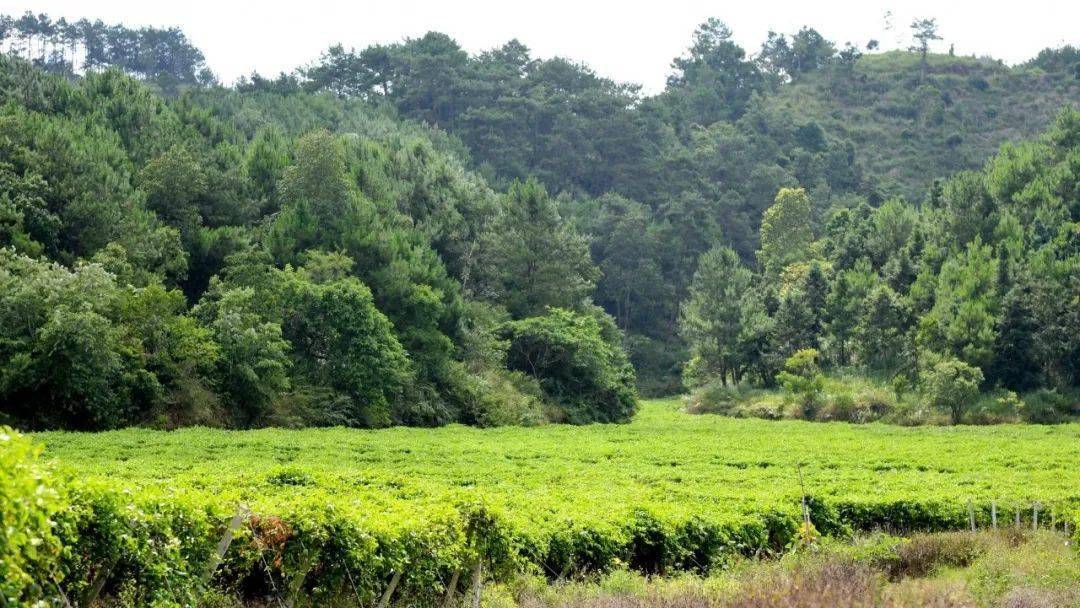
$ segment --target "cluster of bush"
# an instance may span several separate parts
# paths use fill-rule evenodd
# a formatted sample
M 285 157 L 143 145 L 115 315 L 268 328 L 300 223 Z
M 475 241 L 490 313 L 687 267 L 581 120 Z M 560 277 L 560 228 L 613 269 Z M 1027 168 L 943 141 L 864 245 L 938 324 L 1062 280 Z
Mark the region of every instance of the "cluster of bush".
M 903 377 L 895 377 L 890 381 L 881 376 L 868 375 L 857 370 L 823 371 L 818 362 L 820 355 L 815 349 L 799 350 L 785 362 L 784 370 L 777 375 L 782 390 L 758 388 L 744 384 L 734 385 L 716 381 L 706 383 L 687 397 L 690 412 L 770 419 L 795 419 L 860 423 L 879 421 L 905 425 L 962 423 L 973 424 L 1027 423 L 1052 424 L 1067 422 L 1080 418 L 1080 394 L 1042 388 L 1019 394 L 1006 389 L 980 392 L 981 375 L 979 370 L 954 359 L 928 361 L 921 371 L 917 385 L 909 385 Z

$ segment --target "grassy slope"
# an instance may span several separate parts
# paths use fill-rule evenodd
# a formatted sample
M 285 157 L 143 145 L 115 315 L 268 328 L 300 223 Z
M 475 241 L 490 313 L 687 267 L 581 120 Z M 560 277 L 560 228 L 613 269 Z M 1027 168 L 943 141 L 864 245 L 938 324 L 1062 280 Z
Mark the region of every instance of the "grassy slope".
M 986 59 L 931 55 L 928 73 L 923 80 L 917 53 L 889 52 L 862 56 L 852 75 L 812 74 L 768 100 L 775 108 L 820 124 L 826 132 L 846 137 L 856 145 L 856 157 L 865 164 L 869 175 L 881 177 L 889 190 L 919 201 L 933 178 L 946 177 L 959 170 L 980 168 L 1002 143 L 1032 138 L 1044 129 L 1064 105 L 1080 105 L 1080 81 L 1071 75 L 1048 74 L 1040 69 L 1021 66 L 1011 68 Z
M 458 426 L 434 429 L 397 428 L 373 431 L 339 429 L 228 431 L 197 428 L 166 432 L 133 429 L 99 434 L 41 433 L 35 437 L 46 445 L 45 458 L 75 471 L 81 480 L 140 489 L 149 494 L 183 492 L 224 509 L 242 499 L 267 512 L 288 503 L 332 504 L 373 517 L 390 512 L 418 513 L 425 504 L 436 510 L 457 499 L 479 497 L 508 515 L 518 528 L 538 532 L 569 519 L 601 526 L 618 524 L 634 507 L 645 507 L 662 517 L 679 520 L 692 515 L 720 518 L 775 508 L 794 509 L 800 495 L 794 462 L 804 461 L 808 492 L 830 503 L 938 502 L 961 514 L 969 497 L 983 504 L 996 497 L 1010 506 L 1017 501 L 1039 500 L 1046 504 L 1080 506 L 1080 425 L 924 428 L 733 419 L 682 414 L 679 401 L 646 401 L 635 422 L 627 425 L 476 429 Z

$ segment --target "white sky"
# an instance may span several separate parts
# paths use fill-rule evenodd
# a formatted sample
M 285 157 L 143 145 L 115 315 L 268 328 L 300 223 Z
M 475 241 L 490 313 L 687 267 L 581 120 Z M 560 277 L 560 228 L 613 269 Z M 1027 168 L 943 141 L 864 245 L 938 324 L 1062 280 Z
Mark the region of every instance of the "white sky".
M 515 37 L 531 48 L 534 57 L 563 56 L 586 63 L 603 76 L 644 85 L 646 92 L 661 90 L 672 59 L 686 50 L 694 27 L 712 15 L 725 21 L 747 52 L 757 52 L 769 29 L 789 33 L 808 24 L 839 45 L 849 40 L 861 46 L 872 37 L 880 40 L 884 49 L 907 45 L 908 26 L 913 17 L 937 17 L 943 41 L 936 44 L 942 52 L 954 43 L 958 54 L 988 55 L 1013 63 L 1032 58 L 1042 47 L 1080 43 L 1080 2 L 1033 0 L 1006 3 L 1010 10 L 1002 10 L 987 1 L 728 1 L 658 0 L 651 2 L 567 0 L 356 0 L 347 3 L 318 0 L 243 2 L 195 0 L 36 0 L 32 2 L 0 0 L 0 13 L 46 12 L 54 18 L 98 18 L 131 26 L 179 26 L 204 53 L 211 68 L 225 83 L 255 70 L 268 77 L 310 62 L 332 43 L 361 47 L 419 36 L 432 29 L 450 34 L 470 52 L 488 49 Z M 886 32 L 884 14 L 892 9 L 894 31 Z

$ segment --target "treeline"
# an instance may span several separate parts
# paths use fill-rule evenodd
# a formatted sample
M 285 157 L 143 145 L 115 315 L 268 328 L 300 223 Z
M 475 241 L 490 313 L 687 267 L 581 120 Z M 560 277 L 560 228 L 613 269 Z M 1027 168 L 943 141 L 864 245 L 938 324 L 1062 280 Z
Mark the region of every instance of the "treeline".
M 168 94 L 176 93 L 181 87 L 210 84 L 216 80 L 206 64 L 202 52 L 191 44 L 179 28 L 162 29 L 149 27 L 134 29 L 86 19 L 70 21 L 63 17 L 54 20 L 44 13 L 36 15 L 28 11 L 20 17 L 0 15 L 0 49 L 9 54 L 21 57 L 39 67 L 53 72 L 73 75 L 113 67 L 153 84 Z
M 896 393 L 922 395 L 924 406 L 944 408 L 954 423 L 962 422 L 981 391 L 1001 389 L 1002 408 L 1024 407 L 1017 396 L 1040 388 L 1061 390 L 1065 396 L 1039 395 L 1032 402 L 1047 406 L 1027 413 L 1030 420 L 1054 421 L 1080 414 L 1074 393 L 1080 378 L 1080 111 L 1066 109 L 1041 139 L 1007 145 L 978 172 L 963 172 L 934 186 L 922 207 L 892 199 L 875 208 L 865 203 L 833 207 L 820 232 L 813 231 L 812 202 L 804 189 L 782 189 L 763 218 L 756 272 L 745 266 L 733 250 L 720 245 L 702 256 L 680 315 L 680 328 L 694 355 L 685 371 L 691 385 L 706 386 L 704 400 L 738 402 L 738 394 L 715 389 L 745 382 L 770 386 L 780 383 L 797 397 L 800 417 L 817 418 L 826 400 L 822 371 L 850 368 L 888 380 Z M 833 412 L 827 415 L 880 417 L 888 412 Z
M 70 82 L 43 72 L 16 58 L 0 58 L 0 399 L 2 417 L 23 427 L 97 429 L 132 424 L 298 425 L 497 424 L 565 420 L 574 422 L 627 420 L 635 409 L 634 376 L 613 321 L 587 300 L 596 277 L 585 240 L 560 218 L 556 204 L 536 181 L 516 182 L 505 193 L 493 190 L 425 132 L 320 94 L 282 95 L 207 88 L 169 103 L 115 68 Z
M 313 65 L 272 81 L 254 77 L 241 85 L 252 89 L 328 91 L 342 97 L 390 107 L 401 116 L 440 127 L 463 141 L 477 170 L 495 185 L 533 176 L 562 196 L 564 211 L 591 240 L 592 258 L 601 271 L 595 298 L 628 334 L 628 345 L 647 391 L 663 393 L 679 389 L 679 370 L 687 355 L 677 330 L 678 313 L 700 255 L 717 242 L 729 244 L 746 264 L 754 263 L 761 217 L 781 188 L 804 187 L 814 201 L 812 219 L 820 229 L 830 207 L 864 201 L 874 207 L 896 196 L 919 202 L 934 179 L 977 168 L 1005 141 L 1039 133 L 1062 107 L 1080 99 L 1076 48 L 1047 49 L 1027 64 L 1010 68 L 994 60 L 932 52 L 941 38 L 933 19 L 912 23 L 913 51 L 878 52 L 878 42 L 838 45 L 808 26 L 792 34 L 772 32 L 754 54 L 739 46 L 724 23 L 712 19 L 698 27 L 685 54 L 675 59 L 664 91 L 644 97 L 638 87 L 608 80 L 582 65 L 563 58 L 537 59 L 518 40 L 471 56 L 446 34 L 432 33 L 399 43 L 355 49 L 333 46 Z

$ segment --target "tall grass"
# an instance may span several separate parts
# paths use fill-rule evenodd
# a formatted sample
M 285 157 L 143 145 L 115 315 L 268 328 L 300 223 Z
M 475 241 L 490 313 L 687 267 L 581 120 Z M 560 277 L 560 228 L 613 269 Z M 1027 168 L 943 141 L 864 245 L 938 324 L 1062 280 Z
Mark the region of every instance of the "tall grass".
M 931 607 L 954 608 L 984 606 L 1047 608 L 1071 608 L 1080 604 L 1080 561 L 1063 536 L 1046 531 L 1035 534 L 1015 530 L 998 532 L 928 534 L 905 539 L 883 536 L 857 538 L 853 542 L 821 546 L 774 561 L 744 562 L 709 577 L 647 578 L 621 571 L 599 579 L 550 585 L 529 580 L 494 588 L 485 606 L 503 608 L 810 608 Z

